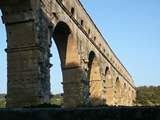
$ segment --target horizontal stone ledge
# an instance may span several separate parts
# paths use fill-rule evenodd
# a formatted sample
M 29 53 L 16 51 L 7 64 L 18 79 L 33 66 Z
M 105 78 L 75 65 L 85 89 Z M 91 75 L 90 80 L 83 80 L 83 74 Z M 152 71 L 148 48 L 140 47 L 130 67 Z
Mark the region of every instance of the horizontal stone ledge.
M 81 66 L 76 64 L 72 64 L 74 65 L 70 65 L 62 66 L 62 70 L 68 70 L 77 69 L 81 69 Z
M 35 45 L 31 46 L 20 47 L 12 48 L 7 48 L 4 50 L 8 53 L 21 52 L 28 51 L 37 50 L 44 51 L 44 47 L 43 49 L 42 47 Z
M 78 85 L 82 83 L 83 82 L 77 81 L 73 82 L 71 81 L 69 82 L 61 82 L 62 85 L 65 85 L 63 84 L 67 85 L 78 84 Z M 69 89 L 70 89 L 70 88 L 69 87 Z
M 30 15 L 30 18 L 28 14 L 28 18 L 21 17 L 17 15 L 16 17 L 14 16 L 7 17 L 3 16 L 2 15 L 2 20 L 4 24 L 9 25 L 21 24 L 25 23 L 34 22 L 35 20 L 35 18 L 34 17 Z M 22 16 L 22 15 L 21 14 L 21 16 Z M 27 16 L 27 15 L 26 14 L 26 16 Z
M 91 120 L 160 120 L 160 107 L 92 107 L 88 108 L 26 108 L 4 109 L 0 109 L 0 118 L 3 120 L 47 120 Z

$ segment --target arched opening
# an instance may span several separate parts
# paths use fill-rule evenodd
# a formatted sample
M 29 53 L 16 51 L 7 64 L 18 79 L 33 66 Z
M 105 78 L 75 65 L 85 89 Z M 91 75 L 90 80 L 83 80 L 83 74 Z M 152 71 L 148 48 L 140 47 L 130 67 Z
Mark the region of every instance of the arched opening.
M 51 49 L 51 56 L 50 60 L 53 65 L 50 70 L 50 78 L 51 88 L 51 92 L 52 96 L 50 102 L 52 104 L 59 105 L 63 105 L 63 92 L 64 94 L 62 82 L 63 81 L 62 72 L 60 58 L 58 52 L 58 50 L 56 46 L 55 42 L 52 42 L 52 45 L 50 51 Z
M 71 33 L 71 31 L 69 27 L 66 23 L 62 22 L 59 22 L 56 27 L 54 31 L 53 36 L 55 42 L 58 49 L 59 54 L 62 68 L 68 66 L 72 66 L 78 64 L 76 63 L 78 56 L 77 51 L 76 47 L 77 49 L 76 41 Z
M 117 90 L 120 89 L 120 81 L 118 76 L 116 79 L 116 83 L 115 83 Z
M 5 49 L 7 45 L 6 41 L 7 37 L 6 39 L 5 25 L 3 23 L 1 17 L 0 19 L 0 42 L 1 40 L 0 45 L 0 75 L 1 73 L 0 82 L 0 94 L 4 94 L 1 96 L 4 97 L 0 99 L 0 107 L 5 107 L 5 102 L 6 104 L 5 100 L 5 96 L 7 93 L 7 61 L 6 54 L 4 50 Z M 1 10 L 0 12 L 0 16 L 2 16 Z
M 53 38 L 57 47 L 60 59 L 61 67 L 63 78 L 63 82 L 62 82 L 64 93 L 64 102 L 65 106 L 71 106 L 71 104 L 74 104 L 74 96 L 78 96 L 77 95 L 78 94 L 73 91 L 80 88 L 78 88 L 80 86 L 75 86 L 75 84 L 75 83 L 78 78 L 80 79 L 80 77 L 76 77 L 79 75 L 76 75 L 81 73 L 77 72 L 77 69 L 74 69 L 79 65 L 79 61 L 77 49 L 77 43 L 75 39 L 74 38 L 73 33 L 72 35 L 71 30 L 67 24 L 63 22 L 59 22 L 56 26 L 53 33 Z M 77 88 L 73 88 L 75 87 Z M 77 94 L 75 95 L 73 94 Z
M 132 90 L 132 96 L 131 94 L 132 98 L 132 104 L 135 104 L 136 100 L 135 92 L 136 91 Z
M 51 49 L 51 53 L 52 51 L 53 57 L 51 59 L 51 63 L 53 60 L 53 66 L 51 70 L 51 91 L 53 95 L 51 102 L 52 104 L 63 105 L 63 97 L 61 96 L 64 92 L 64 89 L 62 83 L 63 83 L 63 79 L 62 70 L 65 65 L 66 65 L 67 51 L 68 39 L 71 32 L 70 29 L 66 23 L 61 22 L 56 25 L 56 26 L 53 33 L 53 41 L 54 39 Z
M 71 9 L 71 14 L 74 15 L 74 11 L 75 13 L 73 6 Z
M 55 29 L 53 34 L 53 38 L 55 42 L 58 49 L 59 54 L 60 58 L 60 59 L 62 66 L 64 66 L 66 62 L 67 52 L 66 52 L 67 50 L 68 38 L 70 34 L 71 31 L 70 30 L 68 26 L 66 26 L 68 25 L 62 22 L 61 22 L 59 23 L 58 23 Z
M 89 90 L 90 96 L 89 96 L 91 103 L 95 104 L 93 105 L 100 104 L 104 104 L 101 102 L 105 102 L 101 99 L 102 80 L 101 82 L 100 70 L 97 58 L 94 52 L 92 50 L 89 55 L 89 56 L 88 60 L 89 58 L 88 67 L 89 69 L 88 74 L 89 86 Z
M 96 37 L 94 37 L 94 41 L 96 41 Z
M 130 106 L 132 103 L 132 95 L 131 97 L 132 93 L 131 88 L 129 86 L 128 93 L 128 105 Z
M 105 79 L 105 81 L 108 80 L 109 71 L 109 67 L 106 67 L 105 71 L 105 75 L 107 79 Z
M 108 105 L 112 105 L 113 103 L 112 104 L 113 100 L 113 85 L 111 77 L 109 70 L 109 67 L 106 67 L 105 74 L 105 79 L 106 83 L 105 81 L 106 91 L 107 91 L 105 95 L 106 97 L 106 102 Z
M 102 96 L 104 101 L 106 102 L 107 90 L 106 78 L 104 79 L 103 80 L 103 84 L 102 82 L 103 90 Z M 109 68 L 107 67 L 106 67 L 105 71 L 104 75 L 105 73 L 105 77 L 107 73 Z
M 127 87 L 126 83 L 123 83 L 122 92 L 121 90 L 122 94 L 121 92 L 122 98 L 121 100 L 123 105 L 127 104 L 126 103 L 126 91 Z
M 83 27 L 84 22 L 85 21 L 81 20 L 81 24 Z
M 119 77 L 116 78 L 115 87 L 115 96 L 116 100 L 115 104 L 118 105 L 120 104 L 121 98 L 121 87 Z
M 89 58 L 88 66 L 89 70 L 88 74 L 88 78 L 90 81 L 91 71 L 91 70 L 93 66 L 92 66 L 94 58 L 95 58 L 95 54 L 92 50 L 89 55 L 89 56 L 88 60 Z
M 90 31 L 91 32 L 89 28 L 88 30 L 88 35 L 90 35 Z

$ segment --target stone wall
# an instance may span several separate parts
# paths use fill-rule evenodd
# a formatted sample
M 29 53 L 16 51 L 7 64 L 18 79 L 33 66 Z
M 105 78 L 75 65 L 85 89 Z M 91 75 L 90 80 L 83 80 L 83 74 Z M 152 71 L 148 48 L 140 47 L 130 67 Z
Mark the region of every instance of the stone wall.
M 135 89 L 132 77 L 117 57 L 101 34 L 100 32 L 82 5 L 79 0 L 27 0 L 24 1 L 20 0 L 7 1 L 3 0 L 0 3 L 0 7 L 3 14 L 2 18 L 6 27 L 7 37 L 7 50 L 6 48 L 7 56 L 8 72 L 7 105 L 9 107 L 16 107 L 37 105 L 49 102 L 50 94 L 50 68 L 53 66 L 50 62 L 50 57 L 52 57 L 52 53 L 50 51 L 50 47 L 52 46 L 52 42 L 56 43 L 60 57 L 63 76 L 64 102 L 66 107 L 72 107 L 83 106 L 87 104 L 91 104 L 124 105 L 129 106 L 133 105 L 136 95 Z M 55 41 L 51 41 L 52 37 Z

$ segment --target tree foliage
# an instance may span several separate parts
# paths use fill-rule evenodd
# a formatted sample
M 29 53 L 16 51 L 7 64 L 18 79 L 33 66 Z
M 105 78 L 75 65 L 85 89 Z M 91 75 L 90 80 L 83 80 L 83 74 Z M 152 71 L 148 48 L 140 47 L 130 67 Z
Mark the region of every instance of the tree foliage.
M 0 94 L 0 108 L 5 108 L 6 104 L 6 102 L 5 98 L 6 94 Z
M 137 92 L 136 104 L 140 106 L 160 106 L 160 86 L 154 87 L 156 86 L 152 86 L 146 87 L 148 86 L 141 86 L 143 87 L 138 87 L 136 88 Z M 50 104 L 53 105 L 63 106 L 63 96 L 60 94 L 56 94 L 58 95 L 53 95 L 50 100 Z M 5 98 L 5 94 L 0 94 L 0 108 L 5 108 L 6 103 Z
M 63 106 L 63 102 L 64 104 L 63 100 L 63 96 L 60 94 L 56 94 L 58 95 L 53 95 L 50 100 L 50 104 L 53 105 Z
M 159 106 L 160 104 L 160 86 L 154 87 L 156 86 L 152 86 L 146 87 L 148 86 L 144 86 L 140 87 L 137 87 L 137 97 L 136 101 L 137 105 L 148 106 Z

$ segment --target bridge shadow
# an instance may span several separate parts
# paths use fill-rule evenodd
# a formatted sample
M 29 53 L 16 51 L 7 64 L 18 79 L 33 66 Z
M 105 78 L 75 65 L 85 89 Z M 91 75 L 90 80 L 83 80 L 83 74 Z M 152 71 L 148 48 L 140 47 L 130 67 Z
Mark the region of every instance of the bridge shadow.
M 82 104 L 78 105 L 75 107 L 73 108 L 82 108 L 97 107 L 108 107 L 108 105 L 106 105 L 106 100 L 98 98 L 99 97 L 92 97 L 87 100 L 89 101 L 83 101 L 87 104 Z M 51 101 L 53 102 L 42 104 L 41 105 L 26 107 L 29 108 L 64 108 L 64 104 L 63 97 L 60 98 L 55 98 L 53 97 Z M 56 102 L 54 101 L 56 100 L 59 99 L 57 100 L 61 102 Z
M 84 107 L 94 107 L 107 106 L 106 104 L 106 100 L 104 99 L 103 99 L 96 97 L 91 97 L 90 96 L 89 101 Z

